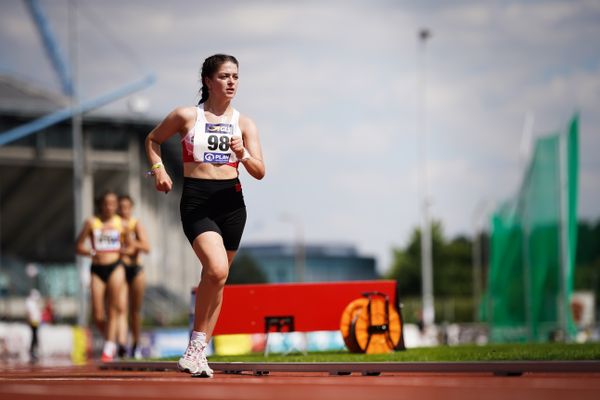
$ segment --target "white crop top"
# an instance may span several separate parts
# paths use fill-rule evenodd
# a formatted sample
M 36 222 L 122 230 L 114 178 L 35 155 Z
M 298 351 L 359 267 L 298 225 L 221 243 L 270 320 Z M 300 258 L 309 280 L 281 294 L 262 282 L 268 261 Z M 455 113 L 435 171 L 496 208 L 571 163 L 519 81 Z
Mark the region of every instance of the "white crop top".
M 234 153 L 230 148 L 230 138 L 233 136 L 242 136 L 239 124 L 239 112 L 234 109 L 230 120 L 217 123 L 211 123 L 206 120 L 203 105 L 197 106 L 197 116 L 195 125 L 182 139 L 183 162 L 204 162 L 216 164 L 226 164 L 237 167 L 238 161 Z

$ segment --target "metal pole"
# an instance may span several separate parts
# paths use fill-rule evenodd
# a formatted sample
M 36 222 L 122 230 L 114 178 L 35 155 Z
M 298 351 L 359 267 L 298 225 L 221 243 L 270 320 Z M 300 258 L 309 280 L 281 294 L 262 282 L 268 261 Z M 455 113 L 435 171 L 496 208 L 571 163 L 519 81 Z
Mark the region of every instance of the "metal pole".
M 280 219 L 284 222 L 289 222 L 294 227 L 294 242 L 295 240 L 294 249 L 294 258 L 295 262 L 294 267 L 295 271 L 294 271 L 296 282 L 305 282 L 305 254 L 304 231 L 302 221 L 293 216 L 286 213 L 286 214 L 281 215 Z
M 559 325 L 562 331 L 564 340 L 569 341 L 567 326 L 567 322 L 570 311 L 570 306 L 567 291 L 567 284 L 570 260 L 571 259 L 569 241 L 569 214 L 568 216 L 569 204 L 568 187 L 569 183 L 567 170 L 568 164 L 567 134 L 561 132 L 559 135 L 559 180 L 560 202 L 560 216 L 560 252 L 561 256 L 559 272 L 559 280 L 560 294 L 558 307 L 559 321 Z
M 472 222 L 473 226 L 472 263 L 473 285 L 473 322 L 477 321 L 478 317 L 478 306 L 480 302 L 482 289 L 481 275 L 482 263 L 481 261 L 482 255 L 480 218 L 484 215 L 486 208 L 486 203 L 482 200 L 475 209 Z
M 431 32 L 427 29 L 421 29 L 418 34 L 419 42 L 420 78 L 419 125 L 418 137 L 419 135 L 421 165 L 420 172 L 421 210 L 422 214 L 421 233 L 421 266 L 422 288 L 423 318 L 423 322 L 425 327 L 433 325 L 435 321 L 435 312 L 433 290 L 433 272 L 432 249 L 431 226 L 429 211 L 428 174 L 427 163 L 427 134 L 426 111 L 426 42 L 431 36 Z
M 304 235 L 302 223 L 298 220 L 295 221 L 296 229 L 296 266 L 297 278 L 299 282 L 305 282 L 305 254 Z
M 473 256 L 474 260 L 473 265 L 473 275 L 474 291 L 473 295 L 474 299 L 473 318 L 473 322 L 477 321 L 479 316 L 478 307 L 480 303 L 482 289 L 481 278 L 481 271 L 482 267 L 481 258 L 482 254 L 481 247 L 481 232 L 476 226 L 475 233 L 474 231 L 475 236 L 473 240 Z
M 527 341 L 532 342 L 539 334 L 539 321 L 534 321 L 533 299 L 532 286 L 532 269 L 530 255 L 530 245 L 529 241 L 531 233 L 530 219 L 529 215 L 531 204 L 529 201 L 519 200 L 518 209 L 520 209 L 522 214 L 522 243 L 523 249 L 522 253 L 524 302 L 526 325 Z M 530 170 L 532 167 L 533 157 L 532 152 L 535 151 L 535 142 L 533 139 L 533 134 L 534 118 L 532 113 L 527 113 L 525 119 L 522 133 L 521 154 L 521 165 L 526 180 L 530 180 Z
M 37 133 L 45 128 L 60 122 L 72 119 L 74 114 L 82 114 L 108 104 L 139 90 L 144 89 L 155 82 L 155 75 L 148 75 L 146 77 L 101 95 L 90 100 L 79 101 L 77 105 L 66 107 L 47 115 L 0 133 L 0 146 L 10 143 L 27 136 Z
M 71 118 L 72 126 L 73 166 L 73 187 L 74 209 L 74 216 L 75 234 L 79 231 L 84 223 L 83 202 L 83 191 L 85 160 L 82 132 L 82 118 L 80 113 L 74 113 Z M 68 6 L 68 11 L 69 21 L 68 25 L 69 31 L 69 51 L 71 62 L 73 85 L 71 100 L 72 107 L 77 107 L 79 104 L 78 76 L 77 47 L 77 4 L 75 0 L 70 0 Z M 76 265 L 78 272 L 80 283 L 78 310 L 78 325 L 83 326 L 87 325 L 87 283 L 84 278 L 85 274 L 86 260 L 81 256 L 76 256 Z

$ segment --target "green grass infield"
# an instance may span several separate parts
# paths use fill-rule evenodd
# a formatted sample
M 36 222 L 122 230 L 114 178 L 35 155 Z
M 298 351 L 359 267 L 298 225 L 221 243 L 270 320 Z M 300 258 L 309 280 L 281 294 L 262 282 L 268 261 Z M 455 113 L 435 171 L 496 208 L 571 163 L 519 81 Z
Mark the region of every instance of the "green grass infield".
M 547 361 L 556 360 L 600 360 L 600 343 L 578 344 L 565 344 L 554 343 L 550 344 L 498 344 L 481 346 L 473 345 L 447 346 L 416 348 L 385 354 L 368 355 L 350 353 L 346 351 L 334 352 L 312 352 L 305 355 L 297 353 L 284 355 L 280 354 L 271 354 L 267 357 L 260 353 L 232 356 L 219 356 L 215 355 L 208 357 L 209 362 L 433 362 L 437 361 L 452 362 L 485 361 L 528 361 L 543 360 Z M 169 358 L 169 360 L 177 360 L 177 358 Z

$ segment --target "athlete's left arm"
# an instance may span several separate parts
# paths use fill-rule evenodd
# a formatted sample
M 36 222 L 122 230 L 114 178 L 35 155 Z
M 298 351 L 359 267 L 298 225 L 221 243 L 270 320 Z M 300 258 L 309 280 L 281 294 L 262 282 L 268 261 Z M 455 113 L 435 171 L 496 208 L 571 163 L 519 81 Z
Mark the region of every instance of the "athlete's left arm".
M 253 121 L 249 118 L 241 116 L 240 119 L 240 128 L 242 132 L 242 137 L 243 141 L 241 146 L 237 146 L 238 152 L 234 146 L 232 146 L 239 160 L 242 160 L 244 155 L 244 147 L 247 151 L 249 156 L 241 162 L 244 166 L 250 175 L 259 180 L 265 176 L 265 168 L 259 136 L 257 127 Z

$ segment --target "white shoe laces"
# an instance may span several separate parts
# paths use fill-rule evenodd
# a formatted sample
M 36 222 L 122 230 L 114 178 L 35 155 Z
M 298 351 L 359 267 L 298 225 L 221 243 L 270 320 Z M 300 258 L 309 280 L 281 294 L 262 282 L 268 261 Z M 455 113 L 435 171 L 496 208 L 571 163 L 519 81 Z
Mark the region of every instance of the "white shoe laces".
M 200 361 L 205 364 L 208 364 L 207 358 L 205 353 L 203 350 L 200 356 Z
M 206 346 L 202 346 L 201 351 L 199 357 L 199 364 L 201 368 L 207 370 L 211 373 L 214 371 L 209 367 L 208 362 L 205 351 Z
M 203 348 L 204 346 L 198 341 L 193 340 L 191 341 L 190 341 L 188 346 L 183 356 L 184 359 L 191 361 L 195 361 L 198 357 L 199 354 L 203 354 Z

